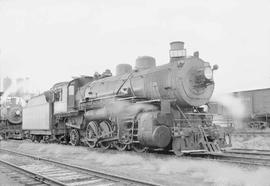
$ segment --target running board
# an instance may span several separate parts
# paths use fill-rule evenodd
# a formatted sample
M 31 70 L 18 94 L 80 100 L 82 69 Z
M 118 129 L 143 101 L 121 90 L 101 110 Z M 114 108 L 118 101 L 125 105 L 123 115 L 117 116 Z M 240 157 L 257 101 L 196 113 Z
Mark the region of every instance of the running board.
M 202 144 L 205 150 L 209 152 L 220 152 L 221 150 L 219 146 L 216 142 L 203 142 Z
M 180 152 L 183 152 L 181 153 L 188 154 L 192 154 L 201 153 L 205 153 L 209 151 L 205 150 L 184 150 Z

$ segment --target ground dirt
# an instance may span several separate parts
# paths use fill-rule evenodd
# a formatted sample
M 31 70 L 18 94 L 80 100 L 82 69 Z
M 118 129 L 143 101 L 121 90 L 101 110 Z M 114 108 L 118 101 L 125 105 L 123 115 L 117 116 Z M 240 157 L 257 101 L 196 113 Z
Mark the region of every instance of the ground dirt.
M 100 170 L 120 175 L 123 175 L 143 180 L 151 181 L 163 185 L 198 185 L 231 186 L 253 186 L 257 185 L 264 186 L 270 186 L 270 168 L 241 167 L 237 165 L 221 163 L 209 160 L 190 160 L 172 156 L 159 156 L 155 154 L 141 154 L 129 152 L 122 152 L 114 151 L 104 152 L 95 150 L 91 150 L 86 147 L 75 147 L 66 145 L 33 143 L 26 141 L 1 141 L 1 147 L 16 150 L 27 153 L 46 157 L 81 166 Z M 234 139 L 235 142 L 240 143 L 246 143 L 241 139 Z
M 233 147 L 238 148 L 246 148 L 255 149 L 270 150 L 270 135 L 269 137 L 265 137 L 257 135 L 253 136 L 248 136 L 234 137 L 232 138 L 233 142 Z

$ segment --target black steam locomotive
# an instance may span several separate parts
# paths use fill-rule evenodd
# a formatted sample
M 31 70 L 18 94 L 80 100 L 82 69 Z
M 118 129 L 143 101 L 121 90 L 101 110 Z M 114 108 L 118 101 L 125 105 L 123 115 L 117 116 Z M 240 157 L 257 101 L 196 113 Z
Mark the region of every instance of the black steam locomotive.
M 96 74 L 92 77 L 86 76 L 75 78 L 72 81 L 57 83 L 48 91 L 29 100 L 23 112 L 23 128 L 33 140 L 48 140 L 69 141 L 72 145 L 87 144 L 90 148 L 100 147 L 104 149 L 112 147 L 122 150 L 129 148 L 141 152 L 149 148 L 155 149 L 172 150 L 179 155 L 186 151 L 202 150 L 213 151 L 218 151 L 220 147 L 230 146 L 230 134 L 216 126 L 212 122 L 211 115 L 204 113 L 201 106 L 207 103 L 212 95 L 214 88 L 213 71 L 217 69 L 217 65 L 213 66 L 199 58 L 199 53 L 195 52 L 193 56 L 186 56 L 183 42 L 172 42 L 170 52 L 170 62 L 161 66 L 156 66 L 155 59 L 149 56 L 137 57 L 135 69 L 128 64 L 119 64 L 116 69 L 116 76 L 112 76 L 108 69 L 102 74 Z
M 0 110 L 0 134 L 1 138 L 8 139 L 22 139 L 23 134 L 22 133 L 22 106 L 19 98 L 15 97 L 9 97 L 4 100 L 1 101 Z M 1 94 L 0 96 L 1 98 L 2 93 L 0 93 Z

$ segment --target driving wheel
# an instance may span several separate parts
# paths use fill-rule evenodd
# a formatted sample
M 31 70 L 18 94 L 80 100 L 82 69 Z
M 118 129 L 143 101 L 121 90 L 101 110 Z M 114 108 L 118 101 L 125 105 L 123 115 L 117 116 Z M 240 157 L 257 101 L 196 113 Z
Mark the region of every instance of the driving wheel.
M 103 122 L 99 123 L 100 132 L 100 136 L 103 140 L 104 139 L 111 137 L 111 131 L 112 131 L 110 123 L 107 121 L 101 121 Z M 106 149 L 108 149 L 110 147 L 111 143 L 110 141 L 102 141 L 98 144 L 100 144 L 101 148 Z
M 87 126 L 86 131 L 86 141 L 87 145 L 91 148 L 94 148 L 96 145 L 98 135 L 98 131 L 97 124 L 95 121 L 91 121 Z

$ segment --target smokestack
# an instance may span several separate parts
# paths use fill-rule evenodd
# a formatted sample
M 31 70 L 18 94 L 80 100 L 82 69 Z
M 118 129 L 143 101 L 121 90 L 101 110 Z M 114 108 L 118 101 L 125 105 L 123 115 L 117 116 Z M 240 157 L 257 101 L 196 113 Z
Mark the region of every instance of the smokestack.
M 175 42 L 171 42 L 170 45 L 170 49 L 169 53 L 170 57 L 170 62 L 177 61 L 182 58 L 186 57 L 186 49 L 184 47 L 184 42 L 180 41 L 173 41 Z

